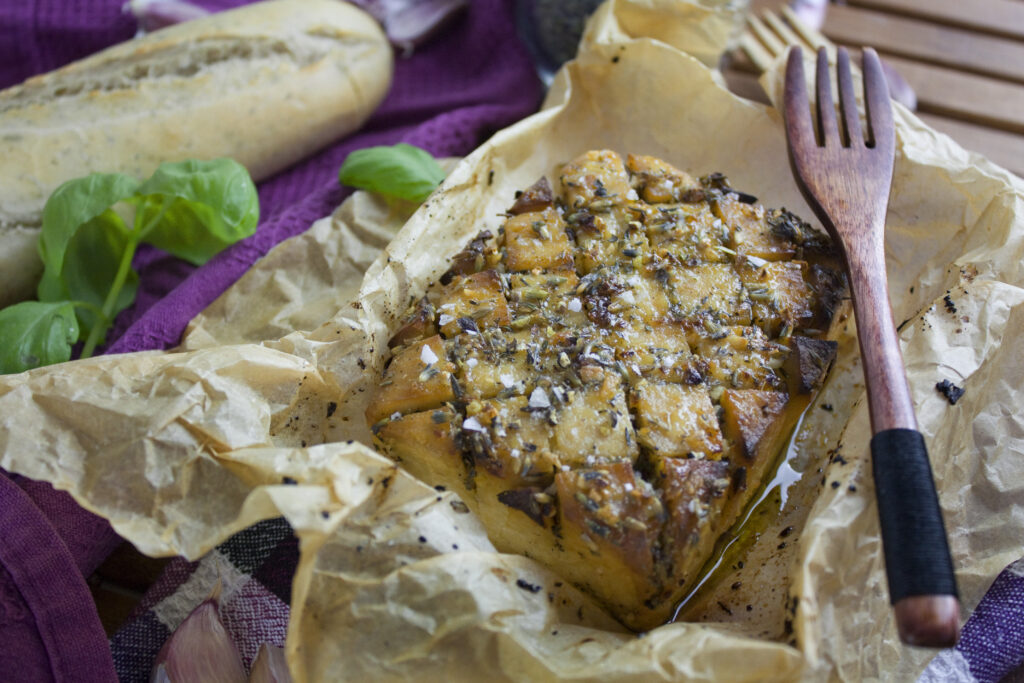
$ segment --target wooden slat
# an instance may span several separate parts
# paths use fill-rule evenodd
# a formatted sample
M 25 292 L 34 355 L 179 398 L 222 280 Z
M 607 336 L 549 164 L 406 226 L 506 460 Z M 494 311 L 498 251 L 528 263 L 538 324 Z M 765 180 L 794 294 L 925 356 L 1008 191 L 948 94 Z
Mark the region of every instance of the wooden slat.
M 1024 3 L 1019 0 L 847 0 L 848 5 L 880 10 L 890 13 L 919 18 L 924 20 L 1007 37 L 1024 39 Z
M 1024 177 L 1024 136 L 988 128 L 936 115 L 918 112 L 918 116 L 931 127 L 950 136 L 966 149 L 980 153 L 996 163 L 1019 176 Z
M 766 104 L 770 103 L 767 95 L 761 86 L 758 79 L 758 75 L 747 70 L 739 70 L 732 68 L 727 68 L 722 71 L 723 76 L 730 91 L 734 94 L 744 98 Z
M 829 9 L 822 33 L 835 42 L 845 44 L 868 44 L 880 51 L 916 60 L 989 76 L 1024 83 L 1024 41 L 993 37 L 864 9 L 834 5 Z
M 929 65 L 883 54 L 883 59 L 898 71 L 917 93 L 919 111 L 941 115 L 1011 132 L 1024 133 L 1024 87 L 1006 82 Z

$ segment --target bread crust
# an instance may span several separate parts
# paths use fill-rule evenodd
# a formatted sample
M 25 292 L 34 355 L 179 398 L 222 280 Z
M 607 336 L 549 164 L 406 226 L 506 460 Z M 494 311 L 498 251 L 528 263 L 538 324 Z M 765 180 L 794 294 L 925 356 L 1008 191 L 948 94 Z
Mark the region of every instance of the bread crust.
M 0 159 L 0 255 L 7 252 L 18 234 L 37 232 L 46 199 L 62 182 L 94 172 L 120 172 L 139 178 L 148 177 L 162 161 L 231 157 L 246 166 L 255 180 L 262 180 L 361 126 L 385 96 L 391 83 L 393 52 L 377 22 L 359 8 L 336 0 L 269 0 L 167 28 L 111 48 L 0 92 L 0 137 L 6 144 Z M 0 280 L 0 306 L 25 295 L 25 284 L 38 275 L 38 263 L 29 260 Z

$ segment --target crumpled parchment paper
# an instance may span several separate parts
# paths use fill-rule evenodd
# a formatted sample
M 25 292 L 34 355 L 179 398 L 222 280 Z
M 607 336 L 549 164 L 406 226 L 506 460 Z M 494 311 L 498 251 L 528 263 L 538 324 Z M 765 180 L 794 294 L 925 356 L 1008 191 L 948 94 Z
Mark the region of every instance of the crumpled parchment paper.
M 714 577 L 687 605 L 680 620 L 637 637 L 618 626 L 593 601 L 532 560 L 496 553 L 482 528 L 457 497 L 419 483 L 373 450 L 362 416 L 366 394 L 384 360 L 390 326 L 406 304 L 447 268 L 445 260 L 482 228 L 496 228 L 514 193 L 589 148 L 656 155 L 696 174 L 718 170 L 764 203 L 812 216 L 791 179 L 779 113 L 728 94 L 701 62 L 682 52 L 688 33 L 684 24 L 659 27 L 656 40 L 633 33 L 661 9 L 669 19 L 686 13 L 683 0 L 611 0 L 591 20 L 578 59 L 559 73 L 542 111 L 497 135 L 455 167 L 442 187 L 406 223 L 407 210 L 359 193 L 303 235 L 281 244 L 193 323 L 178 350 L 89 359 L 0 378 L 0 466 L 63 488 L 147 554 L 199 556 L 242 527 L 283 514 L 301 538 L 301 557 L 293 591 L 287 650 L 295 680 L 751 680 L 906 679 L 917 674 L 935 653 L 899 644 L 888 601 L 868 457 L 869 427 L 852 323 L 847 324 L 836 369 L 803 420 L 776 480 L 747 523 L 749 544 L 728 550 Z M 1024 364 L 1014 342 L 1024 336 L 1024 183 L 961 147 L 897 107 L 897 158 L 887 226 L 886 249 L 892 297 L 920 425 L 929 445 L 966 616 L 1001 569 L 1020 556 L 1024 525 L 1024 416 L 1021 410 Z M 953 407 L 934 388 L 944 378 L 967 390 Z M 778 92 L 780 68 L 767 74 L 768 91 Z

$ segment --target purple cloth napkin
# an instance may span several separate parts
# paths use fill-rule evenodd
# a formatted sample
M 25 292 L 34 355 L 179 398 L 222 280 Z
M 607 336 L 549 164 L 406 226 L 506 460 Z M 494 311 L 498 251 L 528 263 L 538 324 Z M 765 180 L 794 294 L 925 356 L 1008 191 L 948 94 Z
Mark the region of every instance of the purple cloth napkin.
M 117 318 L 108 353 L 167 348 L 176 344 L 187 323 L 277 243 L 308 228 L 313 221 L 331 212 L 348 192 L 337 184 L 337 170 L 351 149 L 403 141 L 420 146 L 439 156 L 464 155 L 497 130 L 533 112 L 540 102 L 541 88 L 529 58 L 514 32 L 514 3 L 510 0 L 475 0 L 466 13 L 408 58 L 398 56 L 390 95 L 361 131 L 260 184 L 261 223 L 256 233 L 198 269 L 151 248 L 140 249 L 134 263 L 142 278 L 137 302 Z M 93 572 L 120 540 L 105 521 L 79 508 L 67 494 L 21 477 L 3 476 L 0 470 L 0 643 L 0 681 L 108 681 L 116 678 L 109 648 L 84 578 Z M 135 20 L 122 11 L 123 0 L 30 0 L 0 4 L 0 87 L 6 87 L 134 36 Z M 213 11 L 243 4 L 244 0 L 202 0 L 197 3 Z M 158 590 L 171 593 L 177 571 Z M 150 662 L 139 660 L 131 671 L 148 671 Z M 293 566 L 293 559 L 273 562 L 275 566 Z

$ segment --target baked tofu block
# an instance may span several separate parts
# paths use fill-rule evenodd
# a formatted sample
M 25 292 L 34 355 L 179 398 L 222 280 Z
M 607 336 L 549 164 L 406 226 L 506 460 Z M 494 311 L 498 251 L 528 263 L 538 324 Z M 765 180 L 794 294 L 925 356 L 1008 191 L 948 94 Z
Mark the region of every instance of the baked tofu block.
M 642 382 L 632 390 L 630 400 L 637 422 L 637 437 L 641 444 L 655 454 L 662 456 L 696 456 L 713 459 L 720 458 L 723 450 L 722 436 L 715 410 L 706 387 L 701 385 L 664 384 L 648 382 Z
M 366 411 L 367 422 L 372 426 L 390 416 L 436 407 L 455 398 L 451 381 L 454 365 L 446 359 L 444 344 L 440 336 L 436 335 L 406 347 L 398 353 L 384 371 L 383 377 L 373 398 Z
M 504 245 L 507 256 L 506 265 L 509 271 L 529 271 L 535 269 L 547 269 L 572 268 L 573 262 L 572 250 L 562 217 L 552 208 L 547 208 L 542 211 L 519 214 L 508 219 L 504 225 Z
M 456 258 L 444 277 L 396 323 L 390 349 L 393 355 L 366 412 L 379 446 L 425 482 L 454 489 L 480 519 L 498 550 L 532 557 L 593 596 L 628 628 L 645 631 L 666 622 L 711 565 L 727 536 L 775 470 L 799 415 L 823 383 L 837 346 L 823 337 L 844 297 L 838 257 L 823 236 L 786 211 L 765 211 L 748 195 L 736 195 L 719 173 L 696 179 L 657 158 L 632 156 L 625 165 L 617 153 L 606 150 L 585 153 L 564 167 L 554 188 L 544 179 L 517 195 L 498 237 L 481 231 Z

